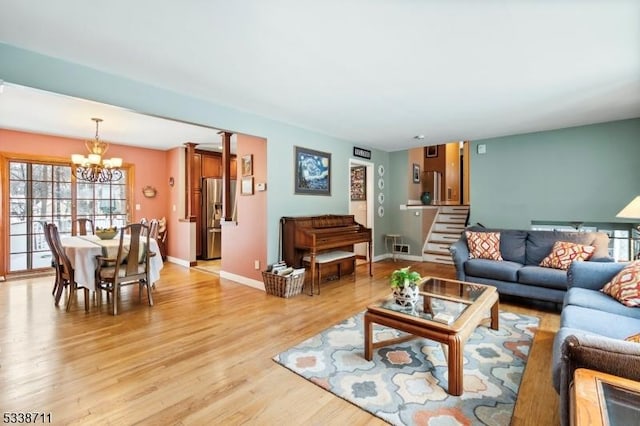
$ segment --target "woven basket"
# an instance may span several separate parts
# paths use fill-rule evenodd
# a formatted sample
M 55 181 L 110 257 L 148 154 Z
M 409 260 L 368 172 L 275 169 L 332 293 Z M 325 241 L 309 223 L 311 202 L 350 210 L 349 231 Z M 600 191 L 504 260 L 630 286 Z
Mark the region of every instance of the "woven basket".
M 304 284 L 305 273 L 293 276 L 282 276 L 264 271 L 262 273 L 266 292 L 269 294 L 286 298 L 300 294 L 302 291 Z

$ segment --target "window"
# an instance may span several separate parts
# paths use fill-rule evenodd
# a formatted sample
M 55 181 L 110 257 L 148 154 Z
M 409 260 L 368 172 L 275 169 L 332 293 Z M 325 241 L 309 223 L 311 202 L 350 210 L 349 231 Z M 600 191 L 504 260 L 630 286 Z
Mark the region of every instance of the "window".
M 61 235 L 69 235 L 71 231 L 71 223 L 78 217 L 86 217 L 92 219 L 95 225 L 100 227 L 115 226 L 121 227 L 128 222 L 127 181 L 127 173 L 123 169 L 123 178 L 115 183 L 96 183 L 76 182 L 72 175 L 70 165 L 58 163 L 44 163 L 25 160 L 10 160 L 8 164 L 9 176 L 9 272 L 20 272 L 49 267 L 51 263 L 51 253 L 44 237 L 43 222 L 54 222 L 58 227 Z

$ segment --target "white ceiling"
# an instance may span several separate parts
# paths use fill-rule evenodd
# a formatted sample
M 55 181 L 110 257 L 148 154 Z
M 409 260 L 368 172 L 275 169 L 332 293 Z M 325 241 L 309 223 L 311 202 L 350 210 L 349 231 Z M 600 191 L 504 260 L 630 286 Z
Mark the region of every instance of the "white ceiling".
M 640 116 L 640 0 L 440 0 L 272 0 L 196 1 L 146 0 L 74 1 L 0 0 L 0 41 L 162 87 L 361 144 L 390 151 L 454 140 L 469 140 L 594 123 Z M 420 133 L 426 136 L 421 142 L 412 138 Z M 110 123 L 104 119 L 105 138 Z

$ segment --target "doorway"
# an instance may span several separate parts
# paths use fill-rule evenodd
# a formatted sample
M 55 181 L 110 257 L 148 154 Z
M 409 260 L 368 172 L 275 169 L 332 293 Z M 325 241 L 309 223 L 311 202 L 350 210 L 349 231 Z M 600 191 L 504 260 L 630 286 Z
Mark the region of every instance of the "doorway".
M 366 227 L 371 228 L 373 234 L 374 216 L 374 164 L 370 162 L 354 159 L 350 159 L 348 164 L 349 170 L 349 214 L 353 215 L 356 222 Z M 354 245 L 354 251 L 356 255 L 357 264 L 369 262 L 366 242 Z M 372 246 L 372 253 L 374 252 Z

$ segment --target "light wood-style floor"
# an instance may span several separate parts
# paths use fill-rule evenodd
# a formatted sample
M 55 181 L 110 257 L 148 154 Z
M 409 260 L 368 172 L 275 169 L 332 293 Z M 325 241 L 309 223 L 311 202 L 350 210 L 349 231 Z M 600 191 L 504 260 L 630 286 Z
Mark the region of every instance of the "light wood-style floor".
M 71 313 L 54 306 L 51 290 L 52 277 L 8 281 L 0 284 L 0 406 L 3 411 L 51 412 L 52 424 L 157 424 L 362 425 L 385 424 L 377 418 L 305 380 L 272 361 L 275 354 L 364 309 L 368 303 L 389 293 L 387 282 L 392 269 L 412 263 L 388 260 L 374 264 L 374 278 L 368 277 L 365 266 L 358 266 L 356 282 L 350 277 L 323 284 L 321 296 L 302 295 L 285 300 L 221 278 L 215 275 L 166 263 L 154 294 L 156 305 L 152 307 L 138 301 L 137 287 L 124 290 L 124 302 L 117 317 L 110 315 L 107 305 L 93 306 L 88 314 L 84 312 L 81 291 Z M 552 340 L 559 323 L 559 315 L 552 311 L 536 310 L 521 304 L 502 303 L 502 309 L 538 315 L 541 319 L 525 372 L 512 425 L 558 425 L 558 398 L 551 385 L 550 365 Z M 454 277 L 453 267 L 426 263 L 416 263 L 412 266 L 423 275 Z

